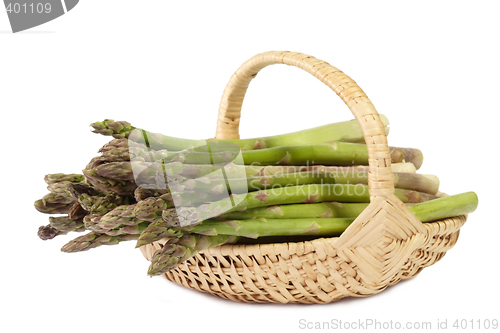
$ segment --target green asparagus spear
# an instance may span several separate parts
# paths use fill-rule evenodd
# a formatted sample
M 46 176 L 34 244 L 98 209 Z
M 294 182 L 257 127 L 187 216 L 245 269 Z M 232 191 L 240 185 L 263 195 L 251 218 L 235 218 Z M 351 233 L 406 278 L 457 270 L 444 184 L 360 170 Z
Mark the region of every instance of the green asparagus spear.
M 138 239 L 138 235 L 128 235 L 111 236 L 94 232 L 90 232 L 82 236 L 76 238 L 68 243 L 62 247 L 61 251 L 69 253 L 76 252 L 86 251 L 103 245 L 115 245 L 123 241 L 134 240 Z
M 475 192 L 466 192 L 461 194 L 444 197 L 425 202 L 412 205 L 407 208 L 422 222 L 430 222 L 440 220 L 447 218 L 471 213 L 475 211 L 478 205 L 478 198 Z
M 336 218 L 357 217 L 368 205 L 368 203 L 353 203 L 331 202 L 324 202 L 322 203 L 277 205 L 273 206 L 249 209 L 220 215 L 215 218 L 218 220 L 243 220 L 255 218 L 280 219 L 301 218 Z
M 178 239 L 170 241 L 159 250 L 154 253 L 152 259 L 151 264 L 148 270 L 148 275 L 152 276 L 159 275 L 166 272 L 192 257 L 198 252 L 209 248 L 229 243 L 234 243 L 237 239 L 236 237 L 224 235 L 216 236 L 190 235 L 185 235 Z
M 364 142 L 364 138 L 358 122 L 354 120 L 350 121 L 335 123 L 322 126 L 297 132 L 268 137 L 247 139 L 231 140 L 219 140 L 211 139 L 210 142 L 223 142 L 236 144 L 242 149 L 258 149 L 282 146 L 302 144 L 314 144 L 332 141 L 349 142 Z M 181 150 L 206 145 L 206 140 L 191 140 L 172 137 L 137 129 L 128 122 L 115 122 L 109 119 L 107 119 L 102 122 L 96 122 L 91 125 L 96 133 L 117 138 L 126 138 L 133 132 L 138 136 L 142 137 L 143 141 L 145 136 L 151 148 L 157 149 Z M 388 133 L 388 127 L 389 122 L 385 116 L 379 115 L 386 128 L 386 133 Z
M 341 234 L 350 224 L 356 218 L 352 217 L 346 218 L 317 218 L 295 219 L 272 219 L 258 218 L 247 220 L 240 220 L 222 221 L 208 220 L 193 226 L 178 228 L 187 232 L 211 236 L 222 235 L 228 235 L 241 236 L 249 238 L 255 238 L 271 236 L 311 235 L 323 236 L 328 235 L 332 236 Z
M 284 146 L 255 150 L 240 151 L 239 149 L 228 150 L 221 152 L 213 152 L 207 153 L 194 151 L 189 149 L 176 153 L 159 155 L 153 159 L 155 160 L 161 159 L 166 162 L 175 161 L 187 164 L 216 164 L 232 162 L 236 164 L 253 165 L 333 165 L 341 166 L 358 165 L 368 165 L 368 153 L 367 146 L 363 144 L 335 142 L 310 145 Z M 410 148 L 391 148 L 391 161 L 394 163 L 399 163 L 404 161 L 413 163 L 418 170 L 422 162 L 423 156 L 419 150 Z

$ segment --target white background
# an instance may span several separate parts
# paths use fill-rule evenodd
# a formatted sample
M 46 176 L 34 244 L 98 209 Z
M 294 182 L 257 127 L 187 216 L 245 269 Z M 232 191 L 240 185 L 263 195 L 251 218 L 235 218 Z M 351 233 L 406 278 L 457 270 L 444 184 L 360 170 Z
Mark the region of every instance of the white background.
M 498 236 L 499 232 L 498 167 L 499 59 L 500 7 L 496 1 L 461 2 L 331 1 L 170 1 L 82 0 L 71 12 L 51 22 L 20 34 L 11 34 L 6 13 L 0 9 L 0 108 L 2 116 L 1 210 L 2 214 L 1 261 L 1 298 L 0 327 L 2 332 L 158 332 L 182 331 L 300 332 L 299 320 L 315 321 L 375 319 L 381 321 L 431 321 L 435 330 L 437 321 L 447 320 L 449 331 L 455 319 L 498 319 Z M 45 194 L 44 174 L 79 172 L 108 139 L 91 133 L 87 124 L 107 118 L 126 120 L 139 127 L 177 137 L 206 138 L 214 136 L 218 104 L 223 90 L 232 73 L 249 57 L 267 50 L 299 51 L 325 60 L 347 73 L 364 89 L 380 113 L 385 114 L 391 122 L 390 145 L 421 148 L 426 158 L 420 172 L 439 175 L 443 192 L 454 194 L 474 190 L 481 202 L 462 229 L 458 244 L 439 262 L 410 281 L 404 281 L 375 296 L 314 306 L 239 304 L 182 288 L 160 277 L 149 279 L 146 274 L 148 263 L 131 242 L 75 254 L 64 254 L 58 250 L 76 234 L 42 242 L 36 235 L 39 226 L 49 222 L 33 208 L 33 202 Z M 288 66 L 274 66 L 264 69 L 252 83 L 243 107 L 241 137 L 255 137 L 289 132 L 352 118 L 348 109 L 335 94 L 309 74 Z

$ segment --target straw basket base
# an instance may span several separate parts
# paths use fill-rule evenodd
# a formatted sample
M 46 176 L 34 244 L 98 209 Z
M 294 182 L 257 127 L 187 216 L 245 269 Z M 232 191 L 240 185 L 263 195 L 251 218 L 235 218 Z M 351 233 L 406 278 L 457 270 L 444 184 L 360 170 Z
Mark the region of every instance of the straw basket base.
M 460 227 L 465 223 L 467 216 L 463 215 L 441 221 L 423 224 L 425 231 L 425 242 L 411 253 L 409 257 L 387 284 L 373 288 L 367 287 L 365 282 L 369 277 L 361 275 L 355 264 L 338 255 L 335 249 L 335 243 L 340 238 L 323 238 L 305 242 L 255 245 L 227 245 L 209 249 L 199 253 L 187 262 L 163 275 L 168 279 L 183 286 L 212 294 L 225 299 L 240 302 L 273 303 L 299 303 L 308 304 L 333 302 L 347 296 L 362 297 L 373 295 L 402 280 L 416 276 L 422 269 L 439 261 L 457 242 Z M 154 252 L 161 248 L 163 241 L 140 247 L 146 259 L 150 260 Z

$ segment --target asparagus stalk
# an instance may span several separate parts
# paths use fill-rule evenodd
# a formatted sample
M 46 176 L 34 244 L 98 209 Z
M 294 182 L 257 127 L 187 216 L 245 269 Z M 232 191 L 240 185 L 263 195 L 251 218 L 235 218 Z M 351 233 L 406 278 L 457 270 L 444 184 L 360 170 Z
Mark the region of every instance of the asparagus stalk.
M 392 172 L 403 172 L 414 173 L 416 172 L 416 168 L 414 164 L 410 162 L 405 162 L 403 163 L 399 163 L 391 164 L 391 168 Z
M 437 176 L 433 175 L 428 175 L 412 173 L 406 173 L 394 172 L 394 186 L 398 188 L 409 189 L 426 193 L 432 194 L 436 194 L 439 189 L 439 180 Z M 366 179 L 366 184 L 368 183 Z
M 322 202 L 324 203 L 302 204 L 296 204 L 280 205 L 265 207 L 249 209 L 242 211 L 237 211 L 221 215 L 216 217 L 217 220 L 245 220 L 255 218 L 277 219 L 304 218 L 338 218 L 357 217 L 368 205 L 368 203 L 353 203 L 331 202 Z
M 478 198 L 475 192 L 466 192 L 461 194 L 444 197 L 425 202 L 412 205 L 407 208 L 422 222 L 430 222 L 440 220 L 451 217 L 468 214 L 474 212 L 478 205 Z
M 61 251 L 69 253 L 85 251 L 98 247 L 102 245 L 115 245 L 123 241 L 134 240 L 138 239 L 138 235 L 125 235 L 111 236 L 94 232 L 93 231 L 81 236 L 76 238 L 66 244 L 62 247 Z
M 162 274 L 176 267 L 183 262 L 194 256 L 198 252 L 209 248 L 218 246 L 229 243 L 234 243 L 237 239 L 236 237 L 224 235 L 214 236 L 192 235 L 185 235 L 178 239 L 170 241 L 163 246 L 160 250 L 156 251 L 153 255 L 150 266 L 148 270 L 148 275 L 153 276 Z
M 255 238 L 271 236 L 313 235 L 319 236 L 330 235 L 330 236 L 339 235 L 354 221 L 355 217 L 350 217 L 346 218 L 319 218 L 291 219 L 271 219 L 259 218 L 247 220 L 216 221 L 212 220 L 208 220 L 193 226 L 178 228 L 186 232 L 212 236 L 221 235 L 228 235 L 241 236 L 249 238 Z
M 227 140 L 225 142 L 235 143 L 243 149 L 252 149 L 249 147 L 268 148 L 291 145 L 310 144 L 314 144 L 333 141 L 343 142 L 364 143 L 364 137 L 358 122 L 353 119 L 349 121 L 334 123 L 293 133 L 285 134 L 257 139 Z M 389 121 L 384 115 L 380 115 L 380 118 L 384 125 L 386 130 L 387 135 L 389 131 L 388 127 Z
M 211 139 L 210 142 L 219 142 L 232 143 L 237 145 L 242 149 L 258 149 L 282 146 L 302 144 L 313 144 L 331 141 L 352 142 L 364 142 L 364 138 L 360 126 L 356 120 L 330 124 L 297 132 L 268 137 L 247 139 L 229 140 L 219 140 Z M 91 125 L 96 133 L 117 138 L 127 138 L 131 133 L 137 136 L 135 139 L 147 140 L 151 148 L 157 149 L 181 150 L 206 145 L 206 140 L 194 140 L 182 139 L 149 132 L 136 128 L 127 122 L 115 122 L 109 119 L 107 119 L 102 122 L 96 122 Z M 384 115 L 380 115 L 381 120 L 386 128 L 386 133 L 388 133 L 388 120 Z
M 362 202 L 368 203 L 370 199 L 368 186 L 363 185 L 341 184 L 311 184 L 307 185 L 294 186 L 262 190 L 245 194 L 233 194 L 228 198 L 195 207 L 177 207 L 174 214 L 164 214 L 164 219 L 168 217 L 167 221 L 172 227 L 193 225 L 207 219 L 221 215 L 223 213 L 228 213 L 240 210 L 285 204 L 308 203 L 325 202 L 336 201 L 349 203 Z M 395 189 L 395 195 L 401 200 L 406 203 L 410 202 L 415 203 L 429 200 L 437 198 L 437 196 L 410 190 L 399 189 Z

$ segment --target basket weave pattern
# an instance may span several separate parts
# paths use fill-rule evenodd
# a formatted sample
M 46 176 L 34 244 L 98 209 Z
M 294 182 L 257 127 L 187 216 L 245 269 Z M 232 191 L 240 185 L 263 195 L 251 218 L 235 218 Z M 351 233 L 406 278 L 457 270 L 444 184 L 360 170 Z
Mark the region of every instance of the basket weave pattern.
M 394 194 L 393 175 L 390 166 L 390 156 L 384 127 L 374 106 L 358 85 L 341 71 L 325 62 L 304 54 L 283 51 L 262 53 L 245 62 L 231 78 L 224 92 L 219 110 L 216 139 L 239 139 L 239 124 L 242 103 L 249 84 L 261 69 L 269 65 L 282 63 L 299 67 L 315 76 L 337 93 L 349 108 L 362 128 L 368 148 L 370 169 L 369 178 L 370 204 L 344 232 L 340 237 L 322 238 L 304 242 L 254 245 L 226 245 L 201 252 L 187 262 L 165 274 L 166 278 L 181 285 L 235 301 L 243 302 L 328 303 L 348 296 L 363 297 L 378 293 L 401 280 L 413 277 L 424 268 L 437 262 L 457 241 L 460 227 L 467 221 L 465 215 L 431 223 L 421 223 Z M 148 260 L 165 242 L 158 242 L 141 247 L 141 251 Z

